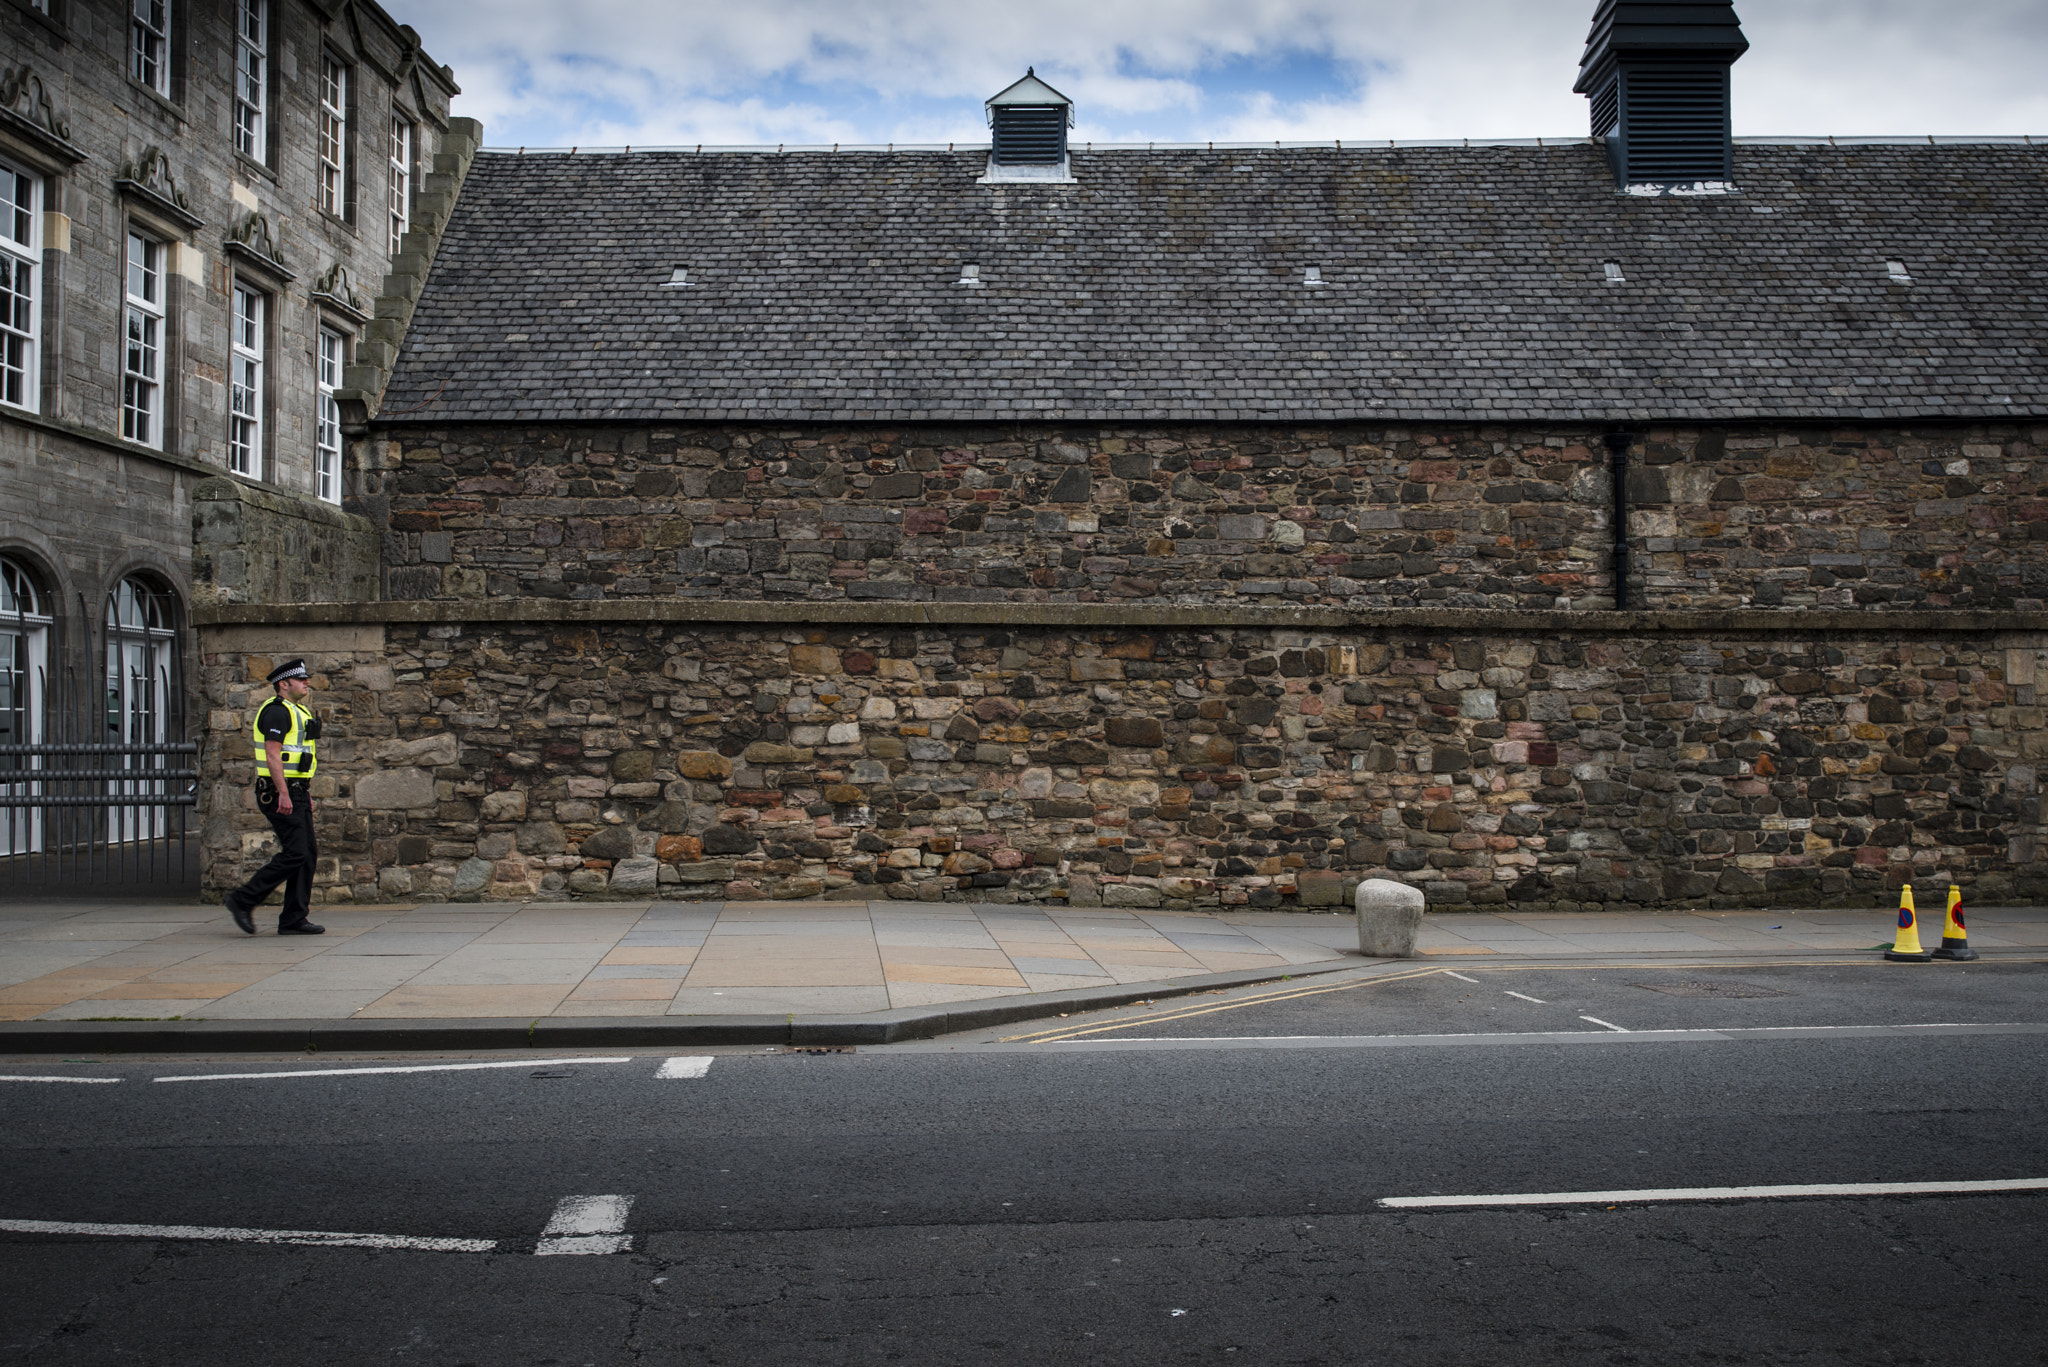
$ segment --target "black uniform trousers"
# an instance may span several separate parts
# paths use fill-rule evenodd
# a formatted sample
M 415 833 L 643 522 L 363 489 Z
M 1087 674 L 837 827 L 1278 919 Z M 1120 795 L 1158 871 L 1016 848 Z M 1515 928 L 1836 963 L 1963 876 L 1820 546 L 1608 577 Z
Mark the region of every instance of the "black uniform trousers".
M 311 801 L 305 779 L 289 779 L 288 787 L 293 809 L 289 814 L 279 814 L 276 789 L 268 780 L 257 781 L 257 802 L 279 841 L 279 852 L 228 898 L 231 906 L 253 911 L 282 883 L 285 897 L 278 922 L 281 930 L 309 920 L 310 898 L 317 854 Z

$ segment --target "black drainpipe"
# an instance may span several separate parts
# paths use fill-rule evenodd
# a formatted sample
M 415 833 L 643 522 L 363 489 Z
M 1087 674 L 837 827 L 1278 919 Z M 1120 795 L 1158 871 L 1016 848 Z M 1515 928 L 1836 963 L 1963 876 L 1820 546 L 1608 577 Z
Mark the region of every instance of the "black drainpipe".
M 1614 583 L 1614 608 L 1620 610 L 1627 608 L 1627 588 L 1629 573 L 1626 484 L 1627 480 L 1627 456 L 1632 437 L 1627 431 L 1612 431 L 1604 435 L 1612 478 L 1612 571 Z

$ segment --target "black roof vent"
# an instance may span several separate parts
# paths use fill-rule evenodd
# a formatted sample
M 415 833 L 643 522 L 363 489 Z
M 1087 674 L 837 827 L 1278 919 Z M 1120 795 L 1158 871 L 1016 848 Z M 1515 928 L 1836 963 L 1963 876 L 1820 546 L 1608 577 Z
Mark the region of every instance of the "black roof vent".
M 1592 25 L 1575 90 L 1590 97 L 1592 136 L 1605 140 L 1617 179 L 1625 185 L 1732 181 L 1729 67 L 1749 48 L 1731 3 L 1665 3 L 1660 0 L 1601 0 Z
M 1027 75 L 985 103 L 993 137 L 991 161 L 1000 166 L 1062 166 L 1067 158 L 1067 129 L 1073 124 L 1073 102 L 1036 77 L 1034 69 L 1027 69 Z

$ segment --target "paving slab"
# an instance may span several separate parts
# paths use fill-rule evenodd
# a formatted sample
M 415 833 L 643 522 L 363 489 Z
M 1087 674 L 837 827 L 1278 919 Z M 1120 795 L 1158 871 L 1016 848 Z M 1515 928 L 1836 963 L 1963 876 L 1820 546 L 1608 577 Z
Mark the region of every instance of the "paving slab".
M 447 1047 L 517 1025 L 517 1044 L 535 1019 L 555 1021 L 552 1038 L 612 1038 L 603 1022 L 648 1041 L 821 1037 L 832 1030 L 866 1039 L 909 1037 L 960 1020 L 1022 1020 L 1134 999 L 1388 963 L 1360 958 L 1349 913 L 1238 910 L 1225 913 L 893 902 L 398 904 L 323 907 L 324 937 L 242 936 L 220 908 L 161 900 L 121 904 L 13 904 L 0 919 L 0 1053 L 12 1038 L 31 1048 L 99 1048 L 198 1031 L 216 1048 L 340 1026 L 387 1047 Z M 1421 961 L 1511 962 L 1872 955 L 1893 936 L 1892 910 L 1605 913 L 1442 913 L 1426 916 L 1417 939 Z M 1987 954 L 2026 958 L 2048 948 L 2048 909 L 1971 908 L 1972 945 Z M 1923 911 L 1923 938 L 1938 933 L 1938 907 Z

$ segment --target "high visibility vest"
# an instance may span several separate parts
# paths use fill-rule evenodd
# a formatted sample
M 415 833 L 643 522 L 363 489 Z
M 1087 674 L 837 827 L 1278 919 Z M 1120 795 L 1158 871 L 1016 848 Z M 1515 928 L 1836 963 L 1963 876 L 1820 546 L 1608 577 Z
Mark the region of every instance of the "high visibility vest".
M 287 708 L 291 716 L 291 728 L 281 742 L 281 758 L 287 780 L 310 778 L 317 770 L 317 743 L 312 713 L 279 695 L 274 700 Z M 257 777 L 267 779 L 274 777 L 269 772 L 266 748 L 267 740 L 260 729 L 262 712 L 272 701 L 267 700 L 256 709 L 251 728 Z

